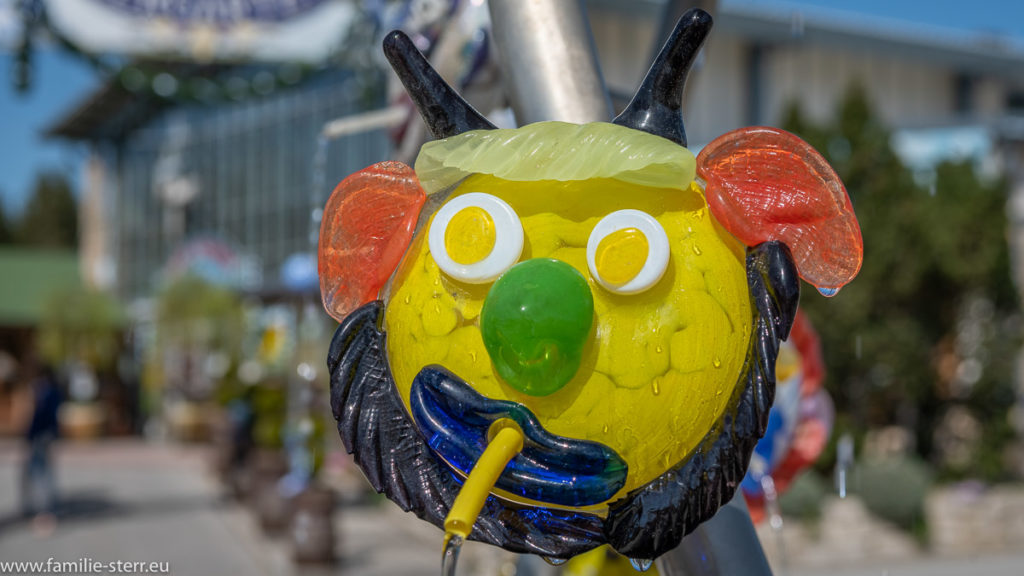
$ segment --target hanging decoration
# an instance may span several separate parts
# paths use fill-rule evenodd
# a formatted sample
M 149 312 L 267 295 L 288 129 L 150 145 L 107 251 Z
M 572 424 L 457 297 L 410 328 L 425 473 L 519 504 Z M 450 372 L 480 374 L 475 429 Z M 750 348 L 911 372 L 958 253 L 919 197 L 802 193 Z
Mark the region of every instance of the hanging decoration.
M 192 60 L 202 62 L 319 62 L 331 55 L 353 17 L 355 9 L 352 3 L 340 0 L 176 0 L 165 2 L 146 2 L 135 0 L 42 0 L 49 26 L 86 52 L 98 54 L 116 54 L 130 58 L 158 58 L 164 60 Z
M 126 0 L 21 0 L 22 38 L 16 53 L 12 80 L 18 90 L 27 91 L 31 84 L 31 62 L 37 36 L 43 35 L 96 70 L 101 76 L 114 79 L 129 92 L 165 100 L 201 103 L 242 100 L 269 95 L 279 89 L 296 85 L 331 67 L 336 54 L 348 49 L 347 39 L 351 31 L 367 24 L 369 18 L 351 3 L 339 0 L 267 1 L 252 2 L 181 0 L 157 3 Z

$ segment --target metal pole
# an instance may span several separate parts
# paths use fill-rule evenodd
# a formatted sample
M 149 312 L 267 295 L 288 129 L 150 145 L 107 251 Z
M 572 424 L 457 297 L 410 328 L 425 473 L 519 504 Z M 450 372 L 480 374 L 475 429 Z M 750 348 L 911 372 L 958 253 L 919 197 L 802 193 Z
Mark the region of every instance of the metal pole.
M 582 123 L 611 120 L 611 106 L 598 64 L 591 34 L 580 2 L 571 0 L 489 0 L 489 6 L 495 45 L 498 50 L 504 85 L 519 124 L 550 120 Z
M 657 563 L 659 573 L 666 576 L 675 575 L 698 576 L 771 576 L 772 572 L 756 534 L 743 496 L 738 490 L 730 502 L 720 508 L 713 518 L 697 527 L 692 533 L 686 536 L 678 547 L 658 558 Z

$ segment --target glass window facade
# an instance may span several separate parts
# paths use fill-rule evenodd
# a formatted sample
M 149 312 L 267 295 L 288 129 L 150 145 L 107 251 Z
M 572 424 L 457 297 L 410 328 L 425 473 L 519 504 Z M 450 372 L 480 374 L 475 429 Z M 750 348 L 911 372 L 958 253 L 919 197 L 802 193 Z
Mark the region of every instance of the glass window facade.
M 160 279 L 160 272 L 181 243 L 200 238 L 221 241 L 234 249 L 244 263 L 243 282 L 248 289 L 272 289 L 278 286 L 280 266 L 290 254 L 312 250 L 311 233 L 316 233 L 310 216 L 315 207 L 322 206 L 334 185 L 350 173 L 387 158 L 391 147 L 384 129 L 352 135 L 332 142 L 318 143 L 319 132 L 327 121 L 383 106 L 383 81 L 378 85 L 341 71 L 331 72 L 290 91 L 252 101 L 222 105 L 171 108 L 142 130 L 135 131 L 112 152 L 118 173 L 114 223 L 119 292 L 129 301 L 150 294 Z

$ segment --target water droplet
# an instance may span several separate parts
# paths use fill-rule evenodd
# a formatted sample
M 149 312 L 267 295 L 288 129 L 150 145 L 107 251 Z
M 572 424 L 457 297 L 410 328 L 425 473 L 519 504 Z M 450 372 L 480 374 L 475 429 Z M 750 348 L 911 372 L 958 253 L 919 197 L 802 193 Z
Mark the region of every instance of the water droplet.
M 603 427 L 603 433 L 607 434 L 608 433 L 610 429 L 609 425 L 605 424 Z
M 716 356 L 713 359 L 712 363 L 714 367 L 716 369 L 721 367 L 722 363 L 720 358 Z
M 655 351 L 657 351 L 655 352 L 659 354 L 663 353 L 663 348 L 661 345 L 657 345 Z
M 411 304 L 411 294 L 407 294 L 404 300 L 404 303 L 408 305 L 409 304 Z
M 693 251 L 696 255 L 700 255 L 703 253 L 702 252 L 698 245 L 694 244 L 692 246 Z
M 555 566 L 560 566 L 565 564 L 569 560 L 565 559 L 546 557 L 542 557 L 544 561 L 550 565 Z
M 447 534 L 442 558 L 442 565 L 441 572 L 442 576 L 455 576 L 458 557 L 463 542 L 463 538 L 452 533 L 449 538 Z
M 823 296 L 828 297 L 832 297 L 839 293 L 840 288 L 831 288 L 819 287 L 818 290 Z
M 644 572 L 648 571 L 653 564 L 653 560 L 649 559 L 637 559 L 631 558 L 630 562 L 634 569 L 639 572 Z
M 470 351 L 469 354 L 473 363 L 476 363 L 477 361 L 477 355 L 476 351 Z
M 659 382 L 658 380 L 654 380 L 653 382 L 652 380 L 652 391 L 654 395 L 659 395 L 660 393 L 660 387 Z

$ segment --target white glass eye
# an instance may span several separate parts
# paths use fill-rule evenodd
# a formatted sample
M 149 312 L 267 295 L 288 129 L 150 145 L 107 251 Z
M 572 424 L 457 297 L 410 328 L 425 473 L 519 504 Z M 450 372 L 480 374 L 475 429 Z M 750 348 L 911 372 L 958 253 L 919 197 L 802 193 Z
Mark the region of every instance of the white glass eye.
M 587 246 L 587 259 L 590 272 L 593 278 L 609 291 L 620 294 L 635 294 L 649 289 L 661 279 L 668 265 L 670 251 L 667 235 L 659 222 L 647 213 L 637 210 L 628 209 L 614 212 L 601 219 L 591 232 Z
M 440 208 L 433 218 L 428 234 L 428 244 L 431 255 L 444 273 L 459 281 L 476 284 L 491 282 L 517 262 L 523 249 L 524 235 L 522 225 L 517 214 L 506 202 L 492 195 L 483 193 L 468 193 L 452 199 Z

